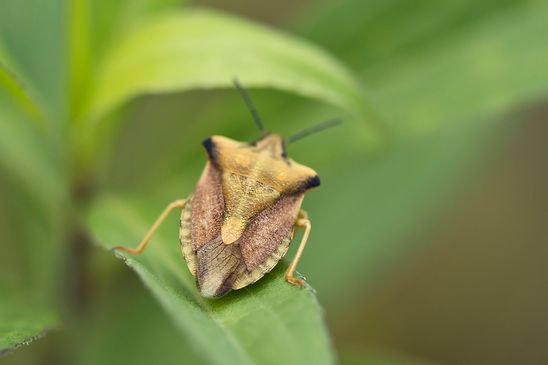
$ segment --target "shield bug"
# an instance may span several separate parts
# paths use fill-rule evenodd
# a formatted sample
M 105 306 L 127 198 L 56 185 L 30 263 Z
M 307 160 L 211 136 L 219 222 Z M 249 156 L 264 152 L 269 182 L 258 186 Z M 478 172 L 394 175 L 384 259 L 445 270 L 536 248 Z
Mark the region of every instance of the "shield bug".
M 301 207 L 305 192 L 320 185 L 320 179 L 314 170 L 298 163 L 287 157 L 285 145 L 339 122 L 332 120 L 300 132 L 284 140 L 279 134 L 267 133 L 261 120 L 246 91 L 238 82 L 234 81 L 262 134 L 260 139 L 250 143 L 237 141 L 221 136 L 213 136 L 202 141 L 208 156 L 208 161 L 193 193 L 186 199 L 176 200 L 169 204 L 149 230 L 136 249 L 120 246 L 113 247 L 134 254 L 142 253 L 156 230 L 173 209 L 182 209 L 179 235 L 182 252 L 191 273 L 195 276 L 198 289 L 204 297 L 213 298 L 219 297 L 234 289 L 240 289 L 257 281 L 274 268 L 287 251 L 296 228 L 304 228 L 304 233 L 296 254 L 285 274 L 286 281 L 303 287 L 304 283 L 293 275 L 309 236 L 311 225 L 306 213 Z

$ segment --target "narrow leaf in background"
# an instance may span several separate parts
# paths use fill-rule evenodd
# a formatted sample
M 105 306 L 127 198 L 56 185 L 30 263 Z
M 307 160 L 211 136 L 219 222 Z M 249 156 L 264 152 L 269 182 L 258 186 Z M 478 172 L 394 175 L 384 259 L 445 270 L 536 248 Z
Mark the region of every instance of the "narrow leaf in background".
M 65 72 L 67 65 L 66 55 L 67 49 L 65 41 L 65 21 L 66 2 L 59 0 L 44 1 L 38 0 L 27 0 L 23 1 L 0 1 L 0 42 L 7 53 L 20 79 L 33 90 L 35 91 L 40 105 L 44 105 L 44 110 L 47 114 L 52 116 L 52 122 L 58 126 L 66 122 L 68 99 L 68 76 Z
M 548 56 L 543 34 L 548 34 L 547 7 L 546 2 L 511 0 L 498 1 L 492 0 L 479 2 L 469 0 L 447 3 L 424 0 L 411 3 L 402 0 L 388 1 L 370 1 L 350 0 L 340 3 L 326 2 L 323 9 L 317 10 L 298 27 L 304 35 L 332 52 L 352 67 L 368 87 L 372 97 L 381 114 L 394 126 L 394 130 L 406 136 L 428 135 L 446 126 L 467 123 L 483 123 L 501 119 L 504 115 L 527 103 L 535 102 L 548 94 L 548 71 L 543 62 Z
M 32 98 L 33 93 L 25 89 L 13 73 L 0 66 L 0 294 L 0 352 L 7 351 L 32 341 L 59 325 L 60 317 L 57 305 L 57 271 L 61 257 L 63 231 L 62 225 L 67 199 L 66 175 L 62 170 L 48 123 Z
M 84 104 L 90 90 L 90 83 L 95 75 L 98 64 L 109 49 L 116 48 L 120 39 L 157 14 L 182 5 L 186 1 L 180 0 L 142 0 L 138 1 L 128 0 L 115 1 L 101 0 L 72 0 L 69 5 L 70 12 L 67 16 L 70 27 L 70 79 L 71 85 L 70 102 L 72 122 L 77 122 L 81 115 Z

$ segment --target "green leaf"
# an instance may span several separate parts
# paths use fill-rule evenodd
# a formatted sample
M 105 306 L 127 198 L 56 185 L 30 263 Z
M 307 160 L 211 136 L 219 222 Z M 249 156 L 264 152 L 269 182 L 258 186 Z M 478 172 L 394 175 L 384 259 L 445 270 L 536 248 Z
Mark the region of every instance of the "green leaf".
M 308 27 L 307 35 L 356 68 L 369 89 L 378 111 L 402 134 L 408 136 L 427 135 L 447 126 L 469 122 L 489 122 L 529 103 L 548 97 L 548 69 L 541 60 L 548 59 L 548 47 L 542 34 L 548 34 L 548 5 L 541 1 L 489 0 L 480 2 L 468 0 L 449 3 L 423 0 L 410 3 L 402 0 L 390 1 L 369 1 L 351 0 L 337 7 L 329 6 Z
M 59 314 L 55 307 L 56 287 L 54 283 L 57 278 L 60 259 L 59 241 L 62 234 L 59 223 L 60 219 L 59 213 L 49 206 L 45 207 L 15 179 L 11 179 L 0 166 L 0 245 L 0 309 L 0 353 L 29 343 L 59 325 Z
M 58 326 L 58 320 L 56 312 L 45 309 L 35 303 L 23 303 L 11 300 L 9 302 L 6 297 L 0 301 L 0 354 L 27 344 L 41 337 Z
M 179 248 L 176 225 L 178 218 L 173 216 L 164 224 L 142 256 L 122 255 L 127 264 L 133 268 L 167 311 L 186 338 L 208 362 L 216 364 L 328 364 L 333 362 L 333 356 L 322 318 L 321 310 L 311 291 L 290 285 L 283 278 L 284 265 L 278 265 L 277 269 L 253 286 L 234 292 L 219 300 L 208 300 L 201 297 L 195 287 L 194 279 L 187 269 Z M 94 205 L 89 216 L 88 225 L 96 240 L 106 247 L 119 243 L 130 244 L 138 241 L 154 219 L 154 213 L 160 209 L 159 204 L 145 205 L 113 197 L 103 197 Z
M 116 42 L 126 33 L 135 29 L 139 24 L 158 13 L 169 10 L 186 2 L 185 0 L 122 0 L 114 2 L 107 0 L 84 0 L 85 6 L 85 14 L 78 14 L 84 16 L 90 24 L 91 34 L 86 31 L 85 36 L 90 38 L 93 50 L 97 62 L 101 57 L 103 52 L 107 49 L 116 46 Z
M 81 109 L 89 91 L 90 82 L 93 78 L 97 64 L 101 61 L 106 50 L 117 46 L 118 40 L 128 33 L 137 28 L 140 24 L 156 14 L 183 3 L 183 0 L 141 0 L 137 1 L 131 0 L 112 1 L 104 0 L 72 0 L 69 7 L 68 22 L 70 29 L 70 45 L 71 117 L 80 118 Z
M 271 87 L 296 93 L 321 100 L 365 117 L 369 117 L 369 111 L 361 91 L 348 71 L 339 63 L 320 49 L 306 42 L 238 18 L 210 11 L 194 9 L 170 13 L 143 24 L 134 32 L 119 42 L 113 52 L 106 56 L 97 74 L 95 88 L 87 111 L 93 120 L 131 98 L 142 93 L 163 93 L 199 88 L 232 87 L 232 78 L 237 77 L 248 87 Z
M 530 3 L 525 2 L 522 6 L 515 7 L 474 26 L 435 48 L 410 57 L 404 62 L 392 66 L 378 90 L 379 105 L 387 111 L 386 115 L 395 121 L 399 121 L 401 128 L 410 134 L 427 133 L 444 125 L 459 123 L 463 121 L 485 122 L 509 112 L 520 105 L 548 96 L 548 69 L 537 60 L 548 59 L 548 51 L 545 40 L 539 34 L 548 34 L 548 7 L 544 2 Z M 399 103 L 397 108 L 392 107 L 394 102 Z M 384 73 L 388 71 L 376 70 Z
M 37 107 L 17 81 L 8 73 L 0 67 L 0 167 L 4 172 L 16 177 L 31 193 L 45 205 L 57 205 L 64 194 L 64 175 L 61 171 L 56 148 L 53 144 L 53 138 L 43 124 L 42 116 Z M 35 183 L 40 180 L 40 184 Z
M 47 124 L 42 123 L 42 116 L 34 102 L 12 73 L 0 67 L 0 243 L 0 291 L 2 295 L 0 301 L 0 352 L 27 343 L 58 324 L 58 316 L 54 303 L 57 287 L 54 283 L 57 277 L 60 258 L 60 245 L 63 236 L 64 212 L 67 197 L 66 180 Z
M 67 108 L 67 75 L 65 71 L 67 67 L 66 46 L 65 36 L 66 32 L 64 18 L 66 1 L 60 0 L 54 0 L 48 1 L 36 0 L 14 1 L 10 0 L 0 2 L 0 42 L 11 61 L 10 66 L 18 72 L 18 77 L 35 92 L 39 103 L 49 116 L 50 114 L 55 125 L 60 124 L 65 120 Z
M 2 60 L 0 63 L 0 88 L 4 90 L 1 92 L 8 94 L 19 107 L 25 111 L 29 119 L 33 122 L 43 125 L 45 122 L 44 116 L 39 107 L 22 85 L 20 80 L 18 80 L 13 71 L 8 70 L 7 66 L 2 64 Z M 4 58 L 0 53 L 0 60 Z

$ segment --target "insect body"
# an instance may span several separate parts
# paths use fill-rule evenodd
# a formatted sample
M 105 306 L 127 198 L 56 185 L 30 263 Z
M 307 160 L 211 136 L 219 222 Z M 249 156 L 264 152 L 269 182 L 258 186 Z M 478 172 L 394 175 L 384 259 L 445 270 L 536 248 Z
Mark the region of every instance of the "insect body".
M 298 250 L 285 275 L 286 280 L 293 284 L 304 285 L 293 274 L 308 239 L 311 226 L 306 213 L 300 209 L 306 191 L 319 185 L 320 181 L 315 171 L 288 158 L 285 151 L 285 142 L 280 135 L 264 133 L 261 139 L 253 143 L 240 142 L 221 136 L 213 136 L 202 142 L 208 154 L 208 161 L 193 193 L 186 200 L 176 200 L 167 207 L 151 228 L 136 250 L 119 245 L 114 248 L 137 254 L 142 253 L 152 235 L 171 210 L 177 208 L 182 209 L 179 234 L 182 251 L 189 269 L 196 278 L 197 286 L 204 297 L 212 298 L 219 297 L 234 289 L 240 289 L 255 282 L 271 271 L 288 250 L 295 228 L 302 226 L 305 230 Z M 236 83 L 260 128 L 262 124 L 245 91 Z M 317 129 L 293 136 L 293 140 L 299 138 Z

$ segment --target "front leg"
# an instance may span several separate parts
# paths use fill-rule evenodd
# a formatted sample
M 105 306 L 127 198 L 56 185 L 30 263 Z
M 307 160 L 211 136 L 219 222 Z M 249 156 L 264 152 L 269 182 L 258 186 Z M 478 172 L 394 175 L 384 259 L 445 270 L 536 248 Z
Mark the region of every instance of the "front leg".
M 295 228 L 304 227 L 304 233 L 300 244 L 296 254 L 285 274 L 285 279 L 292 284 L 300 286 L 304 286 L 304 283 L 300 280 L 294 277 L 293 274 L 298 263 L 302 255 L 305 246 L 308 240 L 311 228 L 311 224 L 307 214 L 305 210 L 300 210 L 298 217 L 295 223 Z

